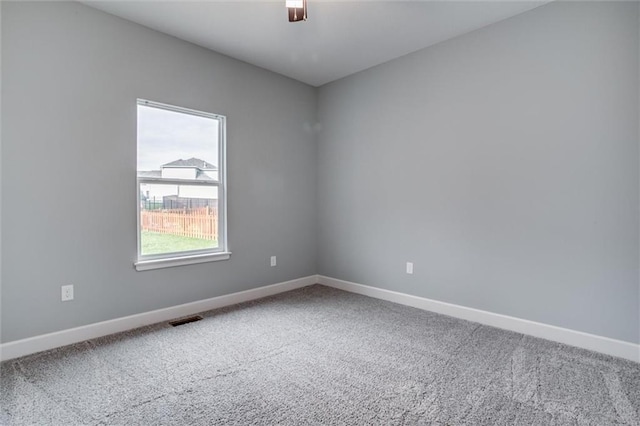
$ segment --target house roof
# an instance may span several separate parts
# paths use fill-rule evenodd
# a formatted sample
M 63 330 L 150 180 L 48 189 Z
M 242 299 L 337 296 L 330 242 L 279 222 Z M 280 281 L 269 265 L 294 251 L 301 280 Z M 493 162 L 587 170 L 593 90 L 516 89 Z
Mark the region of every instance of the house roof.
M 186 160 L 181 159 L 170 162 L 161 166 L 164 167 L 172 167 L 197 168 L 201 170 L 217 170 L 216 166 L 203 160 L 193 157 Z
M 161 171 L 159 170 L 153 170 L 151 171 L 138 171 L 137 173 L 138 177 L 158 178 L 162 177 L 161 176 Z
M 196 180 L 202 180 L 213 181 L 215 180 L 204 172 L 199 170 L 197 173 L 196 178 Z

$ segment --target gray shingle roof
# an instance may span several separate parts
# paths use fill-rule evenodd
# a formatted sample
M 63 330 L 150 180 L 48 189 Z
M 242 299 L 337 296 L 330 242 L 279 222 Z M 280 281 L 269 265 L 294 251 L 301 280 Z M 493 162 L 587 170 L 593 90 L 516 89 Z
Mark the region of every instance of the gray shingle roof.
M 138 171 L 137 173 L 138 177 L 158 178 L 162 177 L 161 176 L 161 171 L 159 170 L 153 170 L 151 171 Z
M 199 170 L 197 173 L 196 178 L 198 180 L 202 180 L 211 181 L 216 180 L 209 176 L 204 172 Z
M 162 167 L 190 167 L 197 168 L 201 170 L 217 170 L 216 166 L 203 160 L 196 158 L 192 157 L 192 158 L 185 160 L 181 159 L 173 161 L 169 163 L 162 165 Z

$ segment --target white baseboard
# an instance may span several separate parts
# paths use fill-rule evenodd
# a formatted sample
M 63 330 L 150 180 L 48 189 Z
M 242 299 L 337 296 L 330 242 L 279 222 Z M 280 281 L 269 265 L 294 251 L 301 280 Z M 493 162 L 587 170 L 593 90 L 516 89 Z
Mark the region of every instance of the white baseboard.
M 315 284 L 317 283 L 317 275 L 310 276 L 216 297 L 143 313 L 87 325 L 61 331 L 5 343 L 0 345 L 0 360 L 6 360 L 95 338 L 193 314 L 257 299 Z
M 476 309 L 355 283 L 323 276 L 313 275 L 293 280 L 185 304 L 101 322 L 11 342 L 0 344 L 0 361 L 6 360 L 91 339 L 209 310 L 254 300 L 318 283 L 343 290 L 475 322 L 570 345 L 634 361 L 640 363 L 640 345 L 582 332 Z
M 402 293 L 359 284 L 323 276 L 318 276 L 318 283 L 339 289 L 442 314 L 487 325 L 553 341 L 602 353 L 634 361 L 640 363 L 640 345 L 582 332 L 490 312 L 438 301 Z

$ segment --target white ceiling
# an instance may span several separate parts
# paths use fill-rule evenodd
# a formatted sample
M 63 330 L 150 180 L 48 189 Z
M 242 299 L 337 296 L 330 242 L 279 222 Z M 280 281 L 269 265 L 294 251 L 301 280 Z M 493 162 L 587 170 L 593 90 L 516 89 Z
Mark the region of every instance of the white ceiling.
M 319 86 L 376 65 L 521 13 L 548 2 L 548 0 L 484 1 L 342 1 L 308 0 L 308 22 L 288 23 L 284 0 L 224 1 L 209 0 L 203 1 L 96 1 L 84 0 L 85 4 L 232 57 L 287 76 L 314 86 Z

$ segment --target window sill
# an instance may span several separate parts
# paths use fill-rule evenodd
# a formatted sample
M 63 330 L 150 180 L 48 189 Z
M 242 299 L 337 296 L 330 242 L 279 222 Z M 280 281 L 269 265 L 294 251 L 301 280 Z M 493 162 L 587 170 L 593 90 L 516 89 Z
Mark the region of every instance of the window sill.
M 212 253 L 196 255 L 148 260 L 142 260 L 134 263 L 136 270 L 140 271 L 188 265 L 193 264 L 226 260 L 230 259 L 231 252 L 222 252 L 220 253 Z

